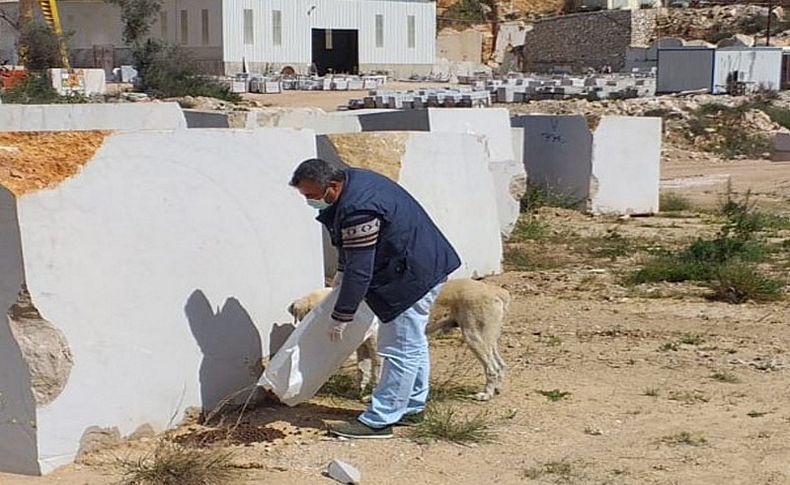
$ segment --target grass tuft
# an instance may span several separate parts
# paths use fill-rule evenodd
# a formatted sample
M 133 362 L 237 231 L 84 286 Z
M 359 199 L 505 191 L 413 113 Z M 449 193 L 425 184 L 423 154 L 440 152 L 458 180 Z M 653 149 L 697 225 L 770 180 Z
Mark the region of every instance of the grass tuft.
M 549 391 L 541 390 L 536 391 L 537 393 L 542 395 L 552 402 L 556 402 L 564 399 L 571 394 L 570 392 L 562 391 L 558 389 L 554 389 Z
M 344 372 L 340 372 L 333 375 L 320 389 L 317 394 L 320 396 L 353 400 L 359 399 L 361 395 L 354 377 Z
M 755 272 L 754 268 L 743 264 L 733 264 L 719 268 L 713 280 L 709 285 L 713 291 L 709 298 L 715 301 L 737 304 L 753 301 L 758 303 L 776 301 L 782 299 L 784 285 L 782 281 Z
M 701 436 L 695 436 L 686 431 L 684 431 L 672 435 L 668 435 L 661 438 L 659 442 L 670 445 L 677 445 L 700 446 L 707 444 L 707 439 Z
M 493 429 L 494 421 L 485 411 L 469 415 L 460 413 L 456 407 L 443 405 L 430 405 L 426 411 L 424 420 L 410 431 L 411 437 L 419 441 L 432 440 L 440 440 L 460 444 L 485 443 L 493 441 L 494 435 Z
M 667 192 L 660 195 L 659 209 L 663 212 L 675 212 L 688 211 L 691 207 L 689 200 L 683 196 L 673 192 Z
M 507 269 L 517 271 L 536 271 L 552 269 L 561 266 L 562 263 L 556 259 L 546 255 L 537 250 L 531 250 L 525 247 L 511 246 L 504 251 L 504 262 Z
M 544 477 L 548 475 L 553 477 L 554 481 L 558 483 L 571 483 L 575 475 L 572 463 L 565 459 L 557 461 L 551 461 L 538 466 L 527 469 L 523 473 L 523 477 L 528 479 L 535 480 Z
M 122 470 L 121 484 L 126 485 L 223 485 L 237 480 L 240 476 L 240 470 L 231 464 L 233 453 L 216 449 L 202 449 L 190 448 L 165 440 L 161 440 L 154 451 L 137 460 L 119 460 L 118 464 Z
M 529 185 L 521 201 L 521 212 L 533 212 L 542 207 L 552 207 L 570 209 L 575 209 L 579 207 L 581 202 L 569 196 L 561 194 L 557 191 L 548 188 L 531 185 Z
M 718 371 L 713 373 L 710 377 L 714 380 L 721 382 L 734 384 L 740 382 L 740 379 L 735 375 L 731 373 L 724 371 Z

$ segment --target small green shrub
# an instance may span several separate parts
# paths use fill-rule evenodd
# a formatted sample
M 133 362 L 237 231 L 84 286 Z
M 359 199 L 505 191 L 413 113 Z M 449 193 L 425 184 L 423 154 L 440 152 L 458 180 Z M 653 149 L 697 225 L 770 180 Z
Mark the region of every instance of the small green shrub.
M 660 197 L 659 209 L 664 212 L 675 212 L 686 211 L 691 208 L 691 204 L 687 198 L 672 192 L 662 193 Z
M 455 20 L 460 22 L 483 23 L 485 20 L 485 12 L 481 0 L 461 0 L 450 7 L 444 12 L 443 16 L 446 20 L 451 21 Z
M 615 229 L 607 231 L 606 235 L 593 241 L 596 243 L 589 248 L 589 253 L 595 257 L 607 258 L 612 261 L 616 261 L 618 257 L 628 256 L 635 249 L 630 241 Z
M 691 261 L 668 255 L 663 255 L 651 259 L 638 270 L 629 275 L 626 282 L 630 284 L 639 284 L 663 281 L 675 283 L 686 281 L 696 281 L 709 279 L 710 275 L 710 269 L 704 265 L 696 261 Z
M 456 407 L 443 405 L 430 405 L 426 411 L 424 420 L 410 431 L 410 436 L 418 441 L 431 440 L 441 440 L 459 444 L 482 443 L 491 442 L 494 438 L 493 426 L 495 421 L 484 411 L 469 415 L 462 414 Z
M 535 271 L 551 269 L 561 266 L 561 263 L 557 260 L 544 254 L 539 250 L 535 250 L 528 248 L 514 246 L 507 248 L 504 252 L 504 260 L 505 266 L 508 270 L 519 271 Z
M 216 449 L 202 449 L 190 448 L 165 440 L 161 440 L 153 452 L 137 460 L 130 460 L 122 459 L 117 462 L 122 471 L 121 485 L 221 485 L 234 482 L 241 477 L 241 470 L 232 465 L 233 453 Z
M 730 303 L 739 304 L 747 301 L 764 302 L 775 301 L 781 299 L 783 295 L 784 282 L 762 275 L 753 268 L 742 264 L 733 264 L 720 267 L 710 285 L 713 292 L 709 299 Z
M 536 480 L 544 477 L 548 475 L 554 478 L 555 483 L 572 483 L 575 475 L 573 465 L 568 461 L 564 459 L 559 461 L 553 461 L 542 464 L 542 465 L 524 470 L 523 477 L 532 480 Z
M 695 436 L 686 431 L 684 431 L 679 433 L 662 437 L 659 442 L 670 445 L 677 445 L 700 446 L 707 444 L 707 439 L 701 436 Z
M 317 394 L 321 396 L 354 400 L 360 398 L 361 394 L 354 377 L 347 373 L 341 372 L 333 375 L 319 390 Z
M 770 117 L 772 121 L 786 128 L 790 128 L 790 109 L 780 107 L 772 106 L 767 106 L 761 109 Z
M 681 344 L 698 346 L 705 342 L 703 336 L 696 334 L 685 334 L 677 341 Z
M 564 391 L 560 391 L 559 389 L 555 389 L 550 391 L 540 390 L 536 391 L 537 393 L 542 395 L 552 402 L 556 402 L 565 399 L 572 393 Z
M 574 209 L 578 208 L 581 202 L 569 196 L 564 195 L 551 189 L 534 185 L 529 185 L 526 191 L 520 202 L 522 212 L 533 212 L 538 209 L 544 207 L 553 207 L 570 209 Z
M 549 227 L 547 223 L 529 214 L 524 214 L 519 220 L 511 236 L 513 241 L 535 240 L 543 238 L 547 234 Z
M 715 239 L 698 239 L 678 253 L 663 252 L 658 254 L 639 269 L 628 276 L 626 282 L 633 284 L 662 281 L 672 282 L 693 281 L 710 281 L 720 278 L 720 267 L 735 262 L 752 262 L 764 260 L 767 250 L 765 244 L 757 238 L 758 232 L 765 228 L 767 220 L 763 214 L 753 210 L 753 204 L 749 203 L 749 194 L 741 201 L 734 201 L 730 194 L 720 210 L 726 219 Z
M 241 99 L 239 95 L 230 91 L 229 87 L 211 78 L 201 75 L 197 64 L 187 51 L 178 46 L 169 46 L 157 41 L 151 40 L 133 50 L 133 56 L 139 73 L 138 78 L 141 89 L 152 96 L 161 98 L 191 96 L 205 96 L 235 102 Z
M 710 103 L 702 105 L 690 114 L 688 136 L 697 142 L 703 150 L 719 154 L 728 158 L 743 156 L 754 158 L 761 158 L 764 153 L 772 151 L 771 137 L 764 133 L 753 134 L 745 127 L 744 118 L 748 111 L 755 108 L 753 104 L 746 103 L 733 107 L 715 103 Z
M 33 21 L 24 26 L 20 32 L 19 43 L 24 54 L 25 60 L 25 67 L 30 71 L 44 71 L 51 68 L 58 68 L 63 67 L 63 53 L 61 50 L 61 37 L 55 34 L 47 24 L 39 21 Z
M 721 382 L 733 384 L 739 383 L 740 379 L 735 375 L 731 373 L 724 371 L 718 371 L 711 374 L 711 379 Z
M 88 101 L 86 97 L 78 94 L 66 96 L 59 95 L 52 85 L 46 71 L 30 71 L 25 78 L 17 82 L 10 88 L 0 93 L 0 97 L 5 104 L 52 104 L 75 103 L 84 103 Z

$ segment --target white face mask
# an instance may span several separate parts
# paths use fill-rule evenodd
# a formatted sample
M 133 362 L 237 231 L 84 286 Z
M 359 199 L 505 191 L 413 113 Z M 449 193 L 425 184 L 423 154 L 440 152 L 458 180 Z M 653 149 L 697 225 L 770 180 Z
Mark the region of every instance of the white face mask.
M 328 203 L 322 199 L 307 199 L 306 201 L 309 206 L 320 211 L 320 210 L 324 210 L 330 206 L 331 204 Z
M 321 199 L 307 199 L 306 201 L 309 206 L 320 211 L 320 210 L 324 210 L 332 205 L 325 201 L 326 194 L 328 191 L 328 187 Z

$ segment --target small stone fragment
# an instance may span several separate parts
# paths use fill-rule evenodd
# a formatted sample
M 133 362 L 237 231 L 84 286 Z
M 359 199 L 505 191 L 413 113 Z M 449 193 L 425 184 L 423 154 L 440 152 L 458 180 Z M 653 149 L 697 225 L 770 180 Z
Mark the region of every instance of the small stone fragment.
M 340 460 L 334 460 L 328 465 L 327 473 L 329 477 L 341 483 L 349 485 L 358 485 L 361 480 L 361 472 L 351 465 Z

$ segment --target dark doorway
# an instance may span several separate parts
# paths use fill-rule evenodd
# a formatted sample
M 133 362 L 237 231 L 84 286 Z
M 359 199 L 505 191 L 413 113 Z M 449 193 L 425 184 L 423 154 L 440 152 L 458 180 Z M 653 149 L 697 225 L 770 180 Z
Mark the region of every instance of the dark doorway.
M 354 74 L 358 73 L 358 30 L 312 29 L 312 60 L 318 74 L 323 76 L 328 73 L 341 73 Z

